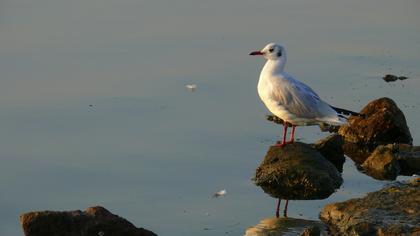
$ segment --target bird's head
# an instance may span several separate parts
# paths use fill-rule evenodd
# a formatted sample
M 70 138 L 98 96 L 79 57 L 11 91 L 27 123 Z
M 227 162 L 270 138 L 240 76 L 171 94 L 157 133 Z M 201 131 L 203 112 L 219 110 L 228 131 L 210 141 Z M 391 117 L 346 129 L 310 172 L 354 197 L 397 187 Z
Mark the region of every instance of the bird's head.
M 262 50 L 258 51 L 251 52 L 249 55 L 253 55 L 253 56 L 257 55 L 261 55 L 262 56 L 268 60 L 278 60 L 282 59 L 285 60 L 286 56 L 286 52 L 283 46 L 280 45 L 275 43 L 270 43 L 266 45 Z

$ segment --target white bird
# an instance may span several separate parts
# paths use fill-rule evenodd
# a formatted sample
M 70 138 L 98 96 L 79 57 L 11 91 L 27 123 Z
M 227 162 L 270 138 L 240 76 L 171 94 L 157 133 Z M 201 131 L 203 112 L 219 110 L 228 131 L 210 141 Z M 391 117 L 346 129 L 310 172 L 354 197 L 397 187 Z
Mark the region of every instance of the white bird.
M 261 99 L 268 109 L 272 113 L 284 121 L 283 136 L 283 141 L 275 145 L 282 147 L 287 144 L 294 142 L 294 135 L 296 126 L 318 125 L 326 123 L 332 125 L 339 126 L 347 123 L 347 118 L 343 115 L 361 115 L 357 113 L 339 108 L 333 107 L 325 102 L 307 85 L 295 79 L 284 71 L 286 60 L 286 51 L 284 47 L 275 43 L 270 43 L 261 50 L 252 52 L 249 55 L 260 55 L 267 59 L 267 61 L 262 70 L 259 78 L 258 87 L 258 93 Z M 291 139 L 286 143 L 287 127 L 292 126 Z
M 197 86 L 196 84 L 188 84 L 185 86 L 189 92 L 194 92 L 196 90 Z
M 221 190 L 213 194 L 213 198 L 221 197 L 226 195 L 227 191 L 224 189 L 222 190 Z
M 268 60 L 261 71 L 257 88 L 259 96 L 270 112 L 283 120 L 283 140 L 275 145 L 281 147 L 294 142 L 294 135 L 296 126 L 319 125 L 327 123 L 327 124 L 339 126 L 347 123 L 347 119 L 344 115 L 361 115 L 355 112 L 339 108 L 334 107 L 321 100 L 321 98 L 307 85 L 295 79 L 284 71 L 286 60 L 286 49 L 282 46 L 274 43 L 270 43 L 261 50 L 252 52 L 249 55 L 260 55 Z M 286 143 L 287 129 L 289 125 L 292 126 L 291 139 Z M 279 217 L 279 211 L 281 199 L 279 198 L 276 211 L 276 216 Z M 284 216 L 287 217 L 288 200 L 287 199 L 284 211 Z

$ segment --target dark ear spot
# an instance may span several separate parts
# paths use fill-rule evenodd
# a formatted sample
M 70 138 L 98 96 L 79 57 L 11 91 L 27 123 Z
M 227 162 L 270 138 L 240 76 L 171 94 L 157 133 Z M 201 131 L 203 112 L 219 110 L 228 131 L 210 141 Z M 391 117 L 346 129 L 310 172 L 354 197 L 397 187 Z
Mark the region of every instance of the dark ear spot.
M 281 57 L 282 55 L 282 50 L 280 49 L 277 54 L 278 57 Z

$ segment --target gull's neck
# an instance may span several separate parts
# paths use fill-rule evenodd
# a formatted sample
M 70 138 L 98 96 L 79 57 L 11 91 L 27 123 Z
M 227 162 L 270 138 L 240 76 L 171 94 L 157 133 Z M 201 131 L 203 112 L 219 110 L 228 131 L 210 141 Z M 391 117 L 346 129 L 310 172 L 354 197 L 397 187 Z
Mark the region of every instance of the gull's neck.
M 279 74 L 283 73 L 285 64 L 286 62 L 285 58 L 279 58 L 275 60 L 267 60 L 267 61 L 264 66 L 261 73 L 268 74 L 273 74 L 271 75 Z

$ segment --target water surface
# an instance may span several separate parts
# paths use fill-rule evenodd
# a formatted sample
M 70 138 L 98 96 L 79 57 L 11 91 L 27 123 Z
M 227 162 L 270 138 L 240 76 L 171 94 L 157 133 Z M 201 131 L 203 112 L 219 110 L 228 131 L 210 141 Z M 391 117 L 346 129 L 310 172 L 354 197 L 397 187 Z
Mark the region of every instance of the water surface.
M 415 0 L 392 1 L 388 0 L 352 1 L 317 0 L 313 1 L 292 0 L 280 1 L 204 1 L 178 0 L 136 1 L 132 0 L 53 1 L 6 0 L 0 2 L 0 124 L 0 235 L 22 235 L 18 219 L 20 213 L 35 210 L 62 210 L 81 209 L 101 204 L 114 213 L 123 216 L 136 225 L 148 228 L 161 235 L 242 235 L 247 228 L 274 214 L 275 201 L 253 185 L 250 179 L 269 146 L 279 138 L 281 128 L 264 120 L 266 110 L 256 95 L 256 82 L 264 60 L 247 56 L 249 52 L 262 48 L 268 42 L 275 41 L 284 44 L 288 51 L 287 71 L 313 88 L 325 100 L 337 106 L 359 111 L 371 99 L 387 96 L 395 100 L 404 112 L 416 145 L 420 134 L 418 92 L 420 85 L 420 27 L 419 2 Z M 376 190 L 388 182 L 375 180 L 356 171 L 349 159 L 345 164 L 343 176 L 345 182 L 339 191 L 326 200 L 314 201 L 292 201 L 289 206 L 289 216 L 315 220 L 324 204 L 360 196 L 369 191 Z M 311 142 L 326 135 L 314 127 L 298 128 L 297 136 L 305 142 Z M 386 73 L 409 76 L 408 80 L 387 84 L 379 78 Z M 214 199 L 210 196 L 220 189 L 227 189 L 226 197 Z M 195 93 L 186 92 L 185 84 L 198 84 Z

